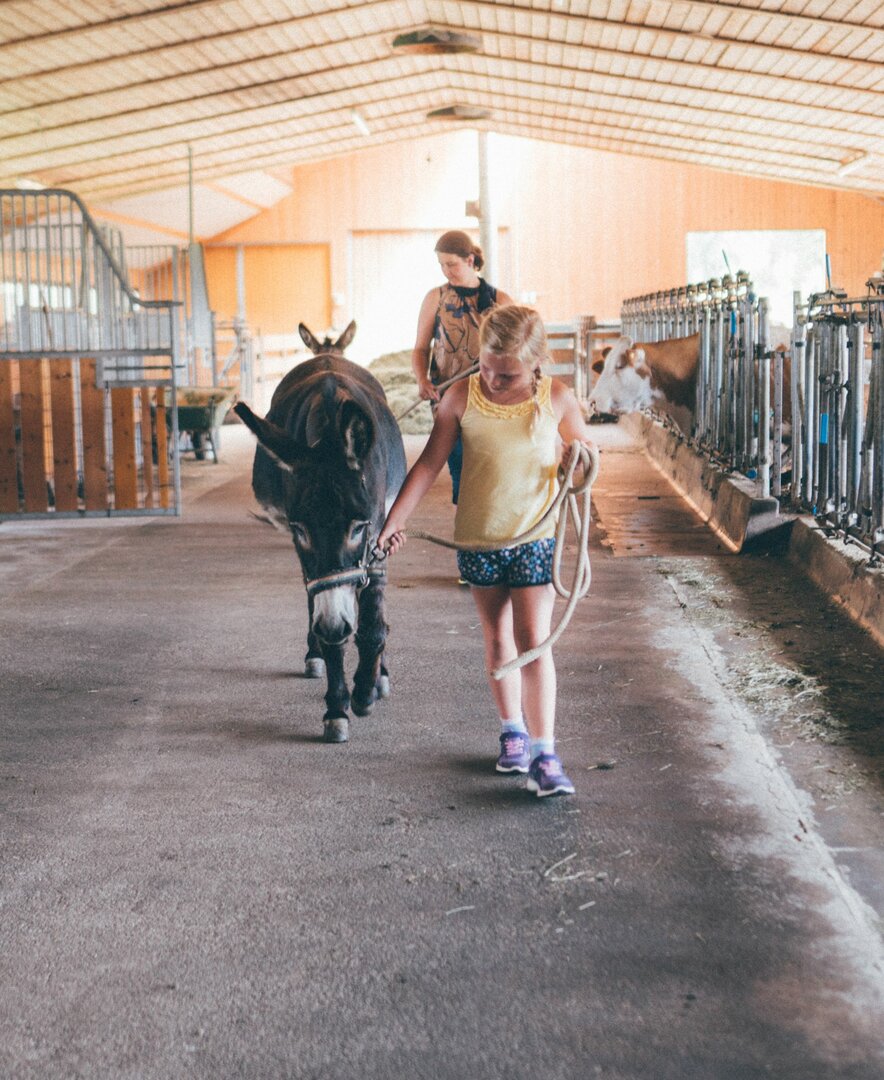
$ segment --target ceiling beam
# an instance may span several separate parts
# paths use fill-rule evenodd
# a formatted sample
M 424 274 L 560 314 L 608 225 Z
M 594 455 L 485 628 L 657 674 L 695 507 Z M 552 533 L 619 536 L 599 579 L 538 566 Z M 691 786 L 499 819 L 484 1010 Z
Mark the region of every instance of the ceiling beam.
M 705 160 L 714 155 L 736 168 L 735 162 L 747 163 L 758 157 L 758 143 L 750 138 L 739 139 L 732 133 L 722 133 L 721 137 L 698 138 L 692 130 L 663 132 L 633 127 L 620 121 L 618 114 L 588 109 L 588 117 L 562 115 L 570 110 L 558 104 L 513 97 L 509 112 L 502 112 L 483 126 L 490 130 L 506 129 L 512 115 L 531 118 L 533 123 L 553 124 L 570 134 L 588 133 L 628 142 L 638 146 L 658 146 L 663 133 L 666 142 L 684 155 L 702 153 Z M 134 155 L 130 163 L 119 162 L 104 172 L 63 170 L 50 175 L 53 183 L 62 186 L 90 186 L 105 178 L 115 186 L 134 183 L 147 169 L 153 189 L 182 182 L 186 174 L 186 162 L 147 161 Z M 282 132 L 273 139 L 248 127 L 234 146 L 205 147 L 197 158 L 196 177 L 216 175 L 235 161 L 238 171 L 252 167 L 265 150 L 276 157 L 275 144 L 282 144 L 278 152 L 295 160 L 301 155 L 291 149 L 291 135 Z M 785 162 L 807 179 L 812 175 L 828 177 L 841 165 L 843 157 L 818 155 L 784 146 L 778 138 L 768 137 L 768 158 L 776 163 L 771 169 L 782 172 Z M 352 126 L 348 106 L 339 111 L 301 119 L 297 138 L 300 149 L 322 145 L 334 140 L 338 131 L 349 133 Z M 416 119 L 426 127 L 423 115 L 427 107 L 426 102 L 372 121 L 387 131 L 395 131 L 402 123 Z M 666 121 L 660 121 L 660 127 L 667 127 Z M 391 103 L 398 104 L 397 98 L 390 98 Z M 370 140 L 363 140 L 362 145 L 370 145 Z M 354 145 L 351 135 L 347 145 Z M 485 99 L 478 95 L 477 104 Z
M 150 9 L 17 38 L 0 43 L 0 51 L 20 46 L 68 39 L 85 34 L 93 35 L 98 31 L 133 25 L 144 26 L 157 19 L 164 19 L 175 13 L 190 15 L 200 13 L 206 9 L 225 5 L 229 0 L 180 0 Z M 876 36 L 884 32 L 878 24 L 848 18 L 830 19 L 747 5 L 721 3 L 704 0 L 668 0 L 668 9 L 684 10 L 685 14 L 705 13 L 763 17 L 773 22 L 782 22 L 785 27 L 798 25 L 804 30 L 824 28 L 827 33 L 845 28 L 865 30 Z M 501 11 L 526 12 L 557 19 L 595 24 L 603 23 L 626 28 L 645 28 L 675 34 L 681 32 L 667 30 L 659 23 L 643 23 L 624 20 L 604 20 L 536 6 L 529 0 L 513 0 L 505 4 L 495 0 L 461 0 L 459 8 L 496 9 Z M 353 4 L 339 4 L 319 14 L 312 13 L 283 20 L 272 20 L 259 24 L 264 28 L 271 26 L 291 26 L 326 15 L 353 12 Z M 448 5 L 425 3 L 428 16 L 420 22 L 448 24 Z M 372 9 L 391 7 L 401 10 L 401 5 L 392 0 L 365 0 L 358 7 Z M 714 40 L 746 44 L 742 39 L 729 39 L 715 35 Z M 200 41 L 213 40 L 227 35 L 223 33 L 196 39 Z M 433 14 L 435 8 L 440 8 L 440 14 Z M 188 44 L 194 39 L 181 39 Z
M 191 95 L 174 102 L 146 106 L 111 114 L 117 123 L 122 117 L 147 121 L 155 113 L 193 103 L 215 101 L 221 106 L 218 116 L 243 115 L 305 99 L 307 94 L 259 105 L 223 110 L 223 102 L 228 99 L 235 99 L 255 89 L 266 90 L 277 88 L 282 94 L 313 78 L 363 70 L 392 62 L 389 57 L 343 67 L 326 68 L 310 74 L 291 76 L 199 95 Z M 796 99 L 800 100 L 800 92 L 809 88 L 818 89 L 821 84 L 772 76 L 756 75 L 754 80 L 760 93 L 749 96 L 737 89 L 736 84 L 746 74 L 713 67 L 715 73 L 736 82 L 731 90 L 725 85 L 719 90 L 704 90 L 708 94 L 734 94 L 747 99 L 753 97 L 769 108 L 773 101 L 792 106 L 798 102 L 775 94 L 775 88 L 791 84 L 796 90 Z M 47 136 L 53 131 L 90 131 L 89 125 L 96 125 L 99 120 L 85 119 L 74 123 L 39 128 L 40 145 L 43 150 L 71 148 L 95 137 L 87 133 L 81 139 L 55 146 L 47 143 Z M 854 96 L 865 100 L 868 109 L 836 110 L 847 119 L 855 115 L 877 120 L 880 115 L 878 99 L 884 98 L 884 93 L 862 90 L 851 90 Z M 696 91 L 690 80 L 694 64 L 645 56 L 648 61 L 667 68 L 671 76 L 684 75 L 683 81 L 673 81 L 665 84 Z M 155 115 L 149 124 L 151 130 L 182 128 L 188 123 L 204 124 L 213 119 L 202 113 L 192 120 L 177 120 L 168 124 L 157 124 Z M 539 62 L 539 66 L 584 77 L 588 74 L 586 68 L 557 64 L 543 64 Z M 28 134 L 18 133 L 0 138 L 8 153 L 14 154 L 17 143 L 28 138 Z M 621 58 L 628 53 L 599 50 L 589 50 L 595 55 Z M 525 63 L 503 57 L 487 56 L 485 62 Z M 802 112 L 809 108 L 824 109 L 833 117 L 836 111 L 824 105 L 807 106 L 802 104 Z M 623 78 L 595 71 L 598 78 Z M 827 87 L 833 93 L 839 93 L 843 87 Z M 119 94 L 109 94 L 115 101 L 119 106 Z M 650 85 L 662 85 L 651 80 L 644 80 Z M 702 71 L 708 65 L 698 65 Z M 629 79 L 634 84 L 642 80 Z
M 104 160 L 139 152 L 140 146 L 127 151 L 126 144 L 139 141 L 143 127 L 149 132 L 149 151 L 188 142 L 196 143 L 224 136 L 231 137 L 258 125 L 291 119 L 291 109 L 298 109 L 300 118 L 306 121 L 312 114 L 305 108 L 316 102 L 329 103 L 330 108 L 361 105 L 373 106 L 391 100 L 388 93 L 366 100 L 365 94 L 392 82 L 384 68 L 390 61 L 376 61 L 355 69 L 367 78 L 363 83 L 352 82 L 346 89 L 300 96 L 274 103 L 250 106 L 209 117 L 204 115 L 167 124 L 152 123 L 139 126 L 138 133 L 98 136 L 101 126 L 97 121 L 72 125 L 71 132 L 80 131 L 80 139 L 49 149 L 42 132 L 31 137 L 13 136 L 3 140 L 5 161 L 20 171 L 44 170 L 73 164 L 80 160 Z M 437 65 L 422 76 L 410 76 L 412 82 L 429 74 L 431 83 L 441 89 L 440 80 L 478 79 L 494 82 L 494 68 L 509 64 L 524 71 L 523 83 L 550 86 L 554 93 L 592 94 L 592 83 L 598 84 L 597 93 L 607 93 L 611 82 L 619 82 L 625 91 L 641 84 L 656 96 L 655 107 L 668 110 L 676 123 L 690 110 L 700 121 L 704 115 L 717 124 L 726 123 L 729 115 L 744 118 L 756 102 L 760 113 L 770 108 L 771 98 L 759 94 L 753 99 L 723 91 L 704 91 L 704 100 L 713 102 L 712 107 L 660 101 L 658 95 L 683 90 L 696 93 L 696 89 L 583 71 L 568 67 L 482 58 L 489 72 L 464 70 L 460 64 Z M 760 114 L 756 119 L 763 125 L 787 119 L 790 125 L 812 126 L 814 130 L 844 129 L 859 116 L 876 121 L 870 131 L 853 133 L 845 143 L 854 148 L 857 141 L 873 138 L 875 128 L 884 136 L 884 119 L 814 106 L 782 103 L 777 119 Z M 590 83 L 588 87 L 538 83 L 538 73 L 543 77 L 548 70 Z M 644 100 L 632 94 L 622 94 L 624 103 Z M 495 76 L 503 82 L 507 77 L 501 73 Z M 207 125 L 215 127 L 203 135 Z
M 560 131 L 555 124 L 547 123 L 529 126 L 521 123 L 498 123 L 492 130 L 485 121 L 480 123 L 460 126 L 493 131 L 503 134 L 602 151 L 620 155 L 624 154 L 698 166 L 775 182 L 796 183 L 807 186 L 826 187 L 855 194 L 874 196 L 845 182 L 821 177 L 808 178 L 805 173 L 780 164 L 775 171 L 763 163 L 747 162 L 736 168 L 729 168 L 708 155 L 694 151 L 690 158 L 659 145 L 639 146 L 627 139 L 615 139 Z M 373 149 L 426 135 L 426 121 L 422 121 L 410 127 L 378 133 L 368 140 L 356 138 L 343 139 L 334 143 L 326 142 L 318 155 L 311 147 L 293 157 L 288 150 L 250 158 L 250 168 L 265 169 L 283 166 L 312 165 L 351 154 L 364 147 L 367 141 Z M 114 198 L 115 189 L 108 185 L 93 189 L 91 185 L 78 189 L 87 197 Z M 138 187 L 138 194 L 155 190 L 149 178 Z M 235 164 L 228 167 L 227 173 L 233 176 L 242 169 Z M 121 197 L 131 193 L 131 187 L 118 190 Z M 783 167 L 789 175 L 782 175 Z
M 477 33 L 550 43 L 563 46 L 576 45 L 595 49 L 594 45 L 568 41 L 567 36 L 556 38 L 527 36 L 487 28 L 478 14 L 469 23 L 463 14 L 495 9 L 502 17 L 526 11 L 556 24 L 601 30 L 614 29 L 653 34 L 656 39 L 677 43 L 696 41 L 754 49 L 792 59 L 799 57 L 833 61 L 874 74 L 881 72 L 879 63 L 830 52 L 823 54 L 814 50 L 800 49 L 716 34 L 707 35 L 665 27 L 659 23 L 597 18 L 531 7 L 530 3 L 501 4 L 495 0 L 462 0 L 458 5 L 463 28 Z M 13 76 L 0 82 L 19 82 L 26 78 L 60 74 L 117 60 L 145 59 L 153 55 L 168 57 L 177 49 L 188 50 L 194 46 L 235 39 L 240 46 L 252 35 L 263 35 L 267 29 L 292 29 L 310 22 L 320 24 L 330 16 L 371 9 L 376 17 L 387 16 L 388 26 L 371 35 L 357 35 L 353 37 L 381 36 L 402 31 L 401 6 L 396 0 L 366 0 L 357 6 L 338 4 L 320 13 L 261 23 L 244 29 L 207 34 L 173 43 L 162 42 L 157 45 L 103 57 L 99 60 L 81 61 Z M 879 56 L 884 50 L 884 29 L 864 23 L 852 24 L 793 16 L 785 13 L 723 4 L 685 2 L 670 0 L 672 6 L 690 10 L 702 9 L 709 14 L 723 10 L 750 16 L 756 15 L 783 21 L 784 27 L 799 22 L 807 28 L 826 26 L 833 32 L 848 27 L 867 31 Z M 44 39 L 45 35 L 0 43 L 0 57 L 7 48 Z M 56 32 L 61 35 L 83 32 L 93 33 L 104 24 L 95 24 Z M 209 4 L 216 5 L 224 0 L 198 0 L 193 4 L 172 5 L 190 11 Z M 444 15 L 436 18 L 428 15 L 427 22 L 448 22 Z M 341 45 L 340 39 L 327 44 Z M 147 12 L 144 17 L 150 18 L 154 13 Z
M 799 129 L 799 123 L 759 118 L 761 123 L 774 125 L 774 131 L 755 131 L 732 121 L 746 118 L 739 110 L 717 113 L 702 106 L 682 106 L 596 91 L 597 101 L 582 100 L 594 96 L 592 91 L 541 84 L 527 64 L 524 77 L 504 79 L 486 72 L 471 73 L 434 71 L 411 80 L 406 95 L 435 93 L 469 98 L 473 92 L 470 83 L 478 82 L 483 93 L 516 101 L 520 96 L 501 91 L 500 86 L 521 88 L 528 103 L 584 114 L 590 119 L 599 113 L 616 115 L 610 107 L 615 102 L 621 115 L 692 130 L 702 139 L 704 126 L 745 144 L 761 147 L 767 144 L 783 153 L 801 153 L 805 145 L 819 149 L 820 155 L 839 162 L 862 151 L 860 135 L 818 124 Z M 182 131 L 180 124 L 173 125 L 173 134 L 147 145 L 139 145 L 137 136 L 109 136 L 102 139 L 88 138 L 72 147 L 50 152 L 37 150 L 24 155 L 5 154 L 5 164 L 23 173 L 72 169 L 79 165 L 96 165 L 103 161 L 116 162 L 115 168 L 125 168 L 129 159 L 148 165 L 168 150 L 186 143 L 197 148 L 235 140 L 238 146 L 250 145 L 252 132 L 271 125 L 277 130 L 292 130 L 288 138 L 296 139 L 302 130 L 312 129 L 321 119 L 358 106 L 372 123 L 386 123 L 386 115 L 371 115 L 376 108 L 398 103 L 402 95 L 395 84 L 383 79 L 364 87 L 351 86 L 346 90 L 286 103 L 285 114 L 268 113 L 261 121 L 253 116 L 238 126 L 203 133 Z M 291 106 L 307 105 L 308 100 L 321 102 L 324 107 L 291 114 Z M 541 95 L 544 89 L 569 97 L 568 101 Z M 366 97 L 366 91 L 380 88 L 388 92 Z M 194 121 L 194 127 L 205 128 L 205 121 Z M 164 129 L 152 128 L 152 136 Z M 414 82 L 422 83 L 415 91 Z M 226 114 L 225 121 L 236 114 Z
M 185 242 L 189 241 L 189 233 L 160 225 L 149 221 L 101 208 L 94 208 L 90 206 L 89 213 L 93 218 L 108 221 L 117 224 L 134 226 L 165 235 L 177 240 Z M 202 242 L 203 237 L 194 237 L 198 242 Z

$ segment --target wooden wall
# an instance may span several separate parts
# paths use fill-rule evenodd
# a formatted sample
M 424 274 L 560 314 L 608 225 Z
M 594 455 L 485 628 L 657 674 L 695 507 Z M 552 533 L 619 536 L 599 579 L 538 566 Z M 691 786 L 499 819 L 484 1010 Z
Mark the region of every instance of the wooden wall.
M 330 298 L 331 294 L 330 255 L 328 244 L 274 242 L 265 244 L 249 243 L 244 252 L 244 285 L 246 318 L 253 330 L 266 334 L 296 334 L 298 322 L 303 320 L 309 326 L 323 329 L 329 325 L 331 318 Z M 220 321 L 230 321 L 237 314 L 238 304 L 236 268 L 236 247 L 210 244 L 205 245 L 206 274 L 210 302 Z
M 515 296 L 536 296 L 536 305 L 546 319 L 562 320 L 584 312 L 617 319 L 622 298 L 686 282 L 685 236 L 688 231 L 742 229 L 825 229 L 836 281 L 855 294 L 881 262 L 884 243 L 884 204 L 853 193 L 748 178 L 704 168 L 494 135 L 491 139 L 491 169 L 498 224 L 509 231 L 511 244 L 510 279 L 496 282 Z M 464 215 L 465 200 L 478 198 L 477 135 L 461 130 L 401 145 L 392 145 L 293 169 L 293 193 L 273 208 L 214 239 L 218 242 L 256 244 L 278 242 L 330 244 L 331 256 L 332 319 L 337 326 L 348 321 L 348 252 L 352 234 L 361 230 L 443 229 L 477 224 Z

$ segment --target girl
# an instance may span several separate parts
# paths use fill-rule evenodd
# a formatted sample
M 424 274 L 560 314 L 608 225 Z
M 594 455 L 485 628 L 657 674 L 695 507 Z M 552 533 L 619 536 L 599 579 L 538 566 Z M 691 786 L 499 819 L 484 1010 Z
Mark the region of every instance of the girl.
M 594 447 L 574 393 L 563 383 L 542 374 L 541 365 L 546 356 L 546 336 L 539 314 L 529 307 L 507 305 L 494 308 L 485 316 L 480 329 L 479 372 L 451 387 L 440 401 L 427 445 L 409 473 L 377 540 L 380 547 L 394 554 L 405 542 L 405 523 L 439 473 L 457 439 L 462 436 L 464 448 L 463 478 L 455 521 L 455 542 L 497 544 L 525 532 L 538 522 L 555 497 L 561 444 L 577 439 Z M 555 524 L 552 520 L 533 541 L 503 550 L 457 551 L 460 574 L 471 586 L 483 631 L 489 685 L 501 720 L 500 751 L 496 767 L 500 773 L 528 773 L 527 788 L 539 796 L 573 793 L 574 789 L 554 751 L 556 676 L 551 651 L 498 681 L 489 673 L 548 637 L 555 595 L 551 582 Z

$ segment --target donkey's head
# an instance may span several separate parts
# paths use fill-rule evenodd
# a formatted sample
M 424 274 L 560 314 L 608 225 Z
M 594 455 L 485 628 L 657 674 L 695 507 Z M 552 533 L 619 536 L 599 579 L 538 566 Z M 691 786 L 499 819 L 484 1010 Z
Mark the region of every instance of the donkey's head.
M 354 338 L 356 330 L 356 321 L 353 319 L 335 342 L 328 336 L 321 342 L 317 339 L 305 324 L 299 323 L 298 329 L 301 337 L 306 346 L 314 355 L 330 354 L 337 354 L 342 355 Z
M 375 437 L 375 423 L 362 407 L 328 378 L 316 384 L 314 392 L 293 412 L 291 424 L 286 429 L 256 415 L 241 401 L 234 410 L 254 433 L 268 456 L 267 467 L 281 469 L 283 505 L 278 508 L 291 533 L 312 601 L 312 631 L 323 640 L 337 645 L 347 639 L 356 627 L 358 590 L 363 583 L 370 542 L 383 521 L 383 495 L 369 457 Z

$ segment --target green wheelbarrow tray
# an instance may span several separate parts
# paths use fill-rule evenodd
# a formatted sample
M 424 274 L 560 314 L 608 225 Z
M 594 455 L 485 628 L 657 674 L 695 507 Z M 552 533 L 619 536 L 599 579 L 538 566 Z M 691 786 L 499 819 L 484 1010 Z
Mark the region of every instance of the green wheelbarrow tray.
M 236 389 L 229 387 L 204 387 L 182 386 L 177 388 L 177 416 L 179 433 L 187 433 L 190 437 L 194 452 L 198 459 L 205 458 L 204 439 L 209 442 L 215 462 L 219 462 L 214 432 L 220 427 L 236 396 Z M 171 394 L 167 392 L 167 403 L 171 402 Z

